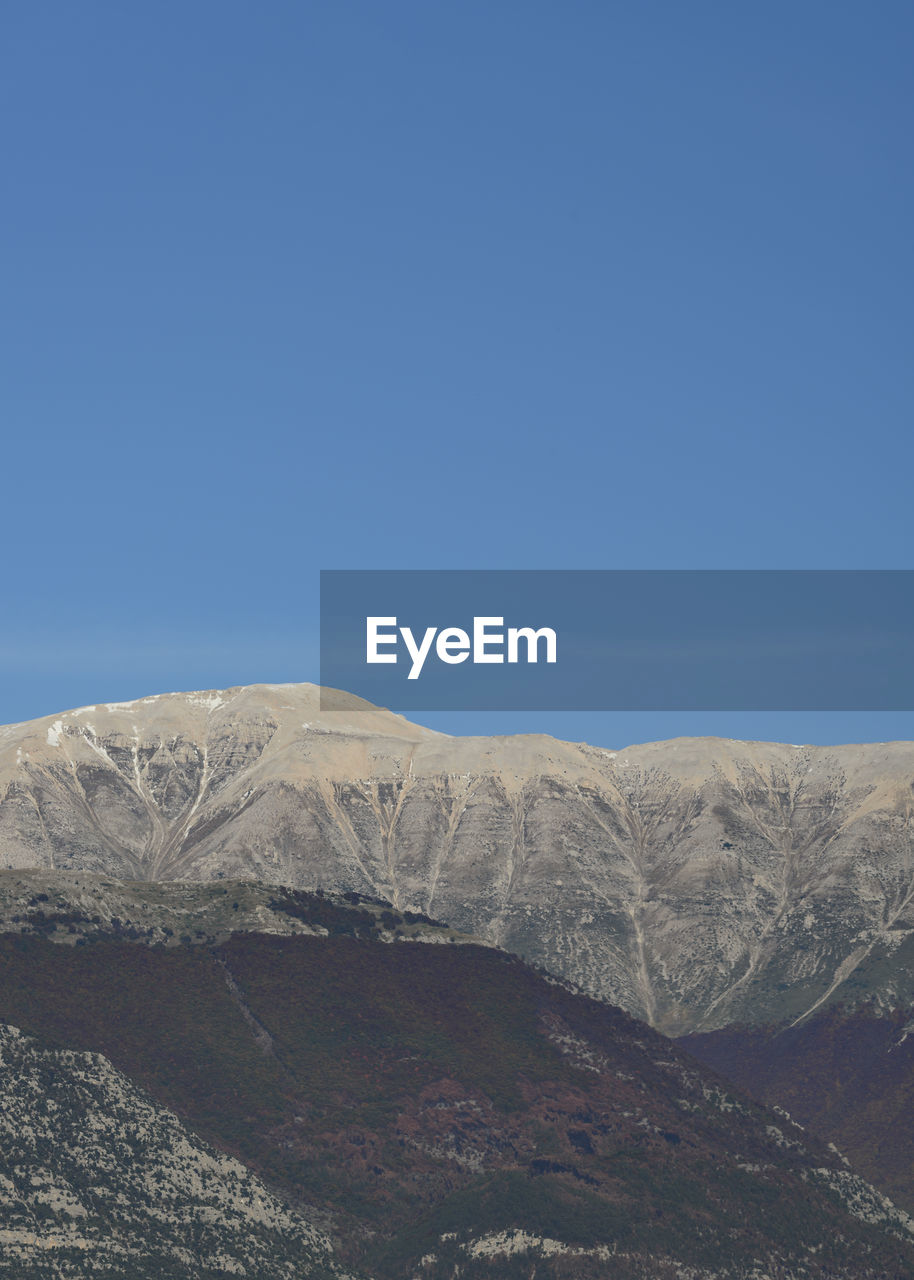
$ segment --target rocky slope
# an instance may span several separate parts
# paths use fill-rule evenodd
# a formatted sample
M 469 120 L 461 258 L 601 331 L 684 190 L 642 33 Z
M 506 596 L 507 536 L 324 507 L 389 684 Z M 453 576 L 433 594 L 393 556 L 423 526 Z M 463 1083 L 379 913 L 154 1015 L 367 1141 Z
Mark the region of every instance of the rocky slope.
M 264 686 L 149 698 L 125 705 L 100 705 L 0 730 L 0 867 L 87 870 L 129 879 L 250 880 L 362 892 L 437 917 L 565 975 L 671 1034 L 711 1029 L 733 1022 L 792 1022 L 837 999 L 874 1000 L 883 1008 L 914 1002 L 914 891 L 914 744 L 895 743 L 825 748 L 693 738 L 610 751 L 538 737 L 450 739 L 354 699 L 348 712 L 321 713 L 315 686 Z
M 48 1047 L 8 1025 L 0 1025 L 0 1276 L 134 1278 L 253 1276 L 281 1280 L 342 1276 L 333 1263 L 329 1239 L 275 1196 L 242 1163 L 202 1143 L 171 1113 L 159 1106 L 99 1054 Z
M 909 1211 L 914 1212 L 914 1012 L 911 1008 L 877 1016 L 867 1005 L 850 1011 L 832 1005 L 795 1027 L 732 1027 L 683 1038 L 681 1043 L 691 1052 L 761 1101 L 781 1105 L 811 1130 L 835 1142 L 857 1170 Z
M 99 931 L 67 947 L 33 935 L 0 935 L 0 1020 L 41 1038 L 44 1047 L 12 1030 L 0 1035 L 0 1187 L 10 1275 L 308 1275 L 331 1269 L 326 1241 L 291 1204 L 308 1206 L 333 1232 L 335 1254 L 352 1271 L 381 1280 L 505 1280 L 536 1275 L 543 1280 L 741 1280 L 754 1275 L 789 1280 L 897 1280 L 914 1273 L 914 1223 L 848 1169 L 841 1157 L 791 1122 L 746 1100 L 648 1026 L 570 990 L 496 950 L 469 945 L 424 946 L 382 937 L 385 909 L 297 894 L 284 903 L 316 931 L 310 935 L 237 934 L 224 942 L 171 946 Z M 235 1156 L 257 1172 L 272 1191 L 240 1167 Z
M 283 887 L 254 882 L 221 880 L 215 883 L 122 881 L 88 872 L 0 871 L 0 934 L 39 935 L 61 944 L 78 945 L 107 934 L 157 947 L 225 941 L 234 933 L 251 932 L 284 935 L 324 936 L 327 931 L 313 897 Z M 339 908 L 357 910 L 374 924 L 375 933 L 388 939 L 486 945 L 483 939 L 462 933 L 419 913 L 393 911 L 388 903 L 351 892 L 324 895 L 327 913 Z

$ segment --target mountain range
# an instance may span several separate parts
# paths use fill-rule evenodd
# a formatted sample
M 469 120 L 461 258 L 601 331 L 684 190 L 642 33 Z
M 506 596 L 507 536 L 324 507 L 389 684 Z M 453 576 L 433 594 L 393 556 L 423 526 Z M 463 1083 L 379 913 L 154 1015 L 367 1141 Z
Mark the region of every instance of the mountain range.
M 0 866 L 100 872 L 129 879 L 215 881 L 224 877 L 364 893 L 442 920 L 563 975 L 672 1036 L 741 1023 L 796 1021 L 831 1003 L 871 1001 L 886 1010 L 914 1000 L 914 743 L 823 747 L 688 738 L 613 751 L 536 736 L 459 739 L 430 731 L 353 698 L 351 712 L 322 712 L 315 685 L 250 687 L 100 705 L 0 730 Z
M 29 1072 L 53 1054 L 91 1054 L 139 1091 L 211 1159 L 235 1159 L 290 1216 L 277 1231 L 274 1265 L 381 1276 L 538 1275 L 726 1276 L 764 1255 L 764 1275 L 840 1275 L 911 1274 L 904 1209 L 914 1212 L 914 971 L 914 743 L 826 747 L 691 738 L 612 750 L 537 736 L 453 739 L 351 697 L 346 711 L 322 711 L 315 685 L 259 686 L 102 704 L 0 729 L 0 945 L 5 951 L 0 1017 Z M 208 1254 L 257 1267 L 239 1242 L 239 1203 L 223 1190 Z M 627 1161 L 641 1139 L 632 1126 L 656 1137 L 640 1173 L 641 1198 L 675 1219 L 646 1228 Z M 798 1197 L 792 1177 L 826 1195 L 774 1240 L 769 1215 Z M 864 1241 L 821 1216 L 837 1189 L 876 1235 Z M 320 992 L 319 1009 L 337 1009 L 339 1041 L 288 999 L 299 988 Z M 157 1040 L 138 1049 L 130 1010 L 168 1009 Z M 172 1266 L 199 1225 L 170 1221 L 157 1265 Z M 447 990 L 489 989 L 508 982 L 478 1027 L 475 1000 L 449 1001 Z M 225 1062 L 199 1029 L 237 1019 Z M 345 1059 L 353 1075 L 342 1089 L 302 1088 Z M 741 1129 L 738 1115 L 757 1117 L 790 1167 Z M 860 1253 L 849 1271 L 821 1243 L 835 1233 Z M 75 1196 L 70 1168 L 36 1172 Z M 134 1194 L 121 1234 L 136 1230 L 146 1211 Z M 118 1006 L 118 1035 L 104 1032 L 103 1002 Z M 750 1096 L 793 1117 L 764 1122 Z M 258 1068 L 242 1088 L 238 1065 L 254 1054 Z M 232 1082 L 205 1103 L 211 1072 Z M 709 1199 L 685 1212 L 691 1182 Z M 491 1054 L 513 1066 L 492 1079 Z M 322 1040 L 323 1060 L 302 1047 Z M 505 1014 L 526 1009 L 523 1028 Z M 643 1095 L 635 1108 L 625 1080 Z
M 154 886 L 154 925 L 105 915 L 108 894 L 144 921 L 145 888 L 82 875 L 70 886 L 95 904 L 92 917 L 40 875 L 29 910 L 0 935 L 0 1200 L 4 1213 L 0 1274 L 123 1277 L 243 1276 L 445 1280 L 543 1276 L 561 1280 L 673 1280 L 741 1280 L 748 1275 L 859 1280 L 906 1276 L 914 1267 L 914 1222 L 849 1167 L 847 1159 L 778 1110 L 765 1110 L 644 1024 L 501 952 L 367 898 L 279 890 L 264 904 L 260 887 L 234 882 L 195 891 L 196 908 L 211 894 L 210 924 L 230 912 L 239 928 L 181 935 L 167 924 L 169 895 L 177 897 L 174 924 L 188 920 L 184 887 Z

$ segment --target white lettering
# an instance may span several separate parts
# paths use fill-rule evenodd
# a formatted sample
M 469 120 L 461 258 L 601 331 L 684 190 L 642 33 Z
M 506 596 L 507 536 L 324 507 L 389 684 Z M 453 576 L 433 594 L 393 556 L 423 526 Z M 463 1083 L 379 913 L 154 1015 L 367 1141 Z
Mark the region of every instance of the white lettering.
M 409 680 L 418 680 L 434 643 L 437 659 L 448 664 L 461 664 L 472 654 L 472 663 L 495 664 L 505 663 L 503 617 L 477 616 L 473 618 L 472 641 L 469 632 L 459 627 L 447 627 L 440 630 L 433 625 L 425 629 L 420 643 L 410 627 L 398 627 L 396 616 L 368 616 L 366 620 L 366 661 L 370 664 L 395 664 L 399 661 L 397 652 L 381 652 L 382 648 L 397 646 L 401 636 L 411 660 Z M 545 662 L 556 663 L 557 637 L 553 628 L 509 627 L 507 633 L 507 663 L 521 662 L 519 642 L 524 641 L 526 663 L 537 663 L 539 659 L 539 642 L 545 640 Z
M 421 645 L 417 647 L 411 628 L 401 626 L 400 631 L 413 662 L 408 678 L 413 680 L 418 678 L 432 644 L 437 628 L 431 627 L 426 629 Z
M 436 647 L 437 656 L 441 661 L 451 664 L 456 664 L 465 661 L 469 654 L 470 648 L 470 638 L 466 631 L 455 627 L 443 629 L 438 636 Z
M 527 649 L 526 662 L 531 663 L 538 663 L 538 641 L 542 638 L 546 640 L 546 663 L 555 663 L 557 643 L 555 630 L 548 628 L 541 628 L 536 631 L 529 627 L 508 629 L 508 663 L 515 663 L 519 662 L 518 651 L 518 641 L 522 638 L 526 641 Z
M 486 645 L 501 644 L 504 638 L 502 633 L 492 634 L 485 629 L 490 626 L 501 626 L 505 620 L 501 617 L 474 617 L 473 640 L 473 663 L 501 663 L 505 660 L 503 653 L 486 653 Z
M 397 654 L 382 654 L 378 652 L 378 645 L 389 645 L 398 643 L 396 631 L 381 634 L 379 627 L 396 627 L 396 617 L 366 617 L 367 645 L 367 663 L 397 663 Z

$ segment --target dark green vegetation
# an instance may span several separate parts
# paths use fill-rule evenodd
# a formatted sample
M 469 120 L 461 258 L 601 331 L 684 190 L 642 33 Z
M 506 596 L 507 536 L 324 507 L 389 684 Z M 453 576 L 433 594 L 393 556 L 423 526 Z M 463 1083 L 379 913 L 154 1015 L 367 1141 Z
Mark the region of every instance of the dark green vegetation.
M 113 936 L 154 946 L 220 942 L 237 932 L 300 933 L 342 933 L 363 938 L 426 936 L 431 929 L 443 941 L 464 940 L 465 936 L 417 911 L 396 910 L 385 900 L 350 891 L 329 895 L 248 881 L 229 881 L 214 885 L 132 882 L 90 874 L 0 871 L 0 932 L 42 936 L 72 946 Z
M 679 1043 L 761 1101 L 785 1107 L 793 1117 L 824 1140 L 834 1142 L 861 1174 L 910 1213 L 914 1212 L 914 1010 L 908 1008 L 885 1015 L 866 1005 L 852 1010 L 835 1005 L 796 1027 L 730 1027 L 706 1034 L 686 1037 Z
M 291 1204 L 316 1206 L 333 1216 L 342 1256 L 353 1268 L 376 1277 L 530 1277 L 661 1277 L 683 1263 L 701 1276 L 743 1276 L 757 1264 L 771 1277 L 902 1277 L 914 1274 L 914 1247 L 876 1222 L 854 1218 L 814 1170 L 826 1169 L 836 1186 L 842 1164 L 814 1139 L 743 1099 L 666 1039 L 623 1013 L 574 993 L 501 952 L 481 947 L 378 942 L 412 922 L 382 904 L 297 894 L 276 896 L 274 907 L 328 932 L 322 937 L 239 934 L 217 944 L 150 946 L 97 932 L 76 946 L 57 946 L 36 934 L 0 936 L 0 1019 L 59 1046 L 98 1051 L 214 1146 L 245 1161 Z M 542 1239 L 560 1242 L 566 1251 L 540 1257 Z M 504 1240 L 518 1231 L 530 1238 L 512 1254 Z

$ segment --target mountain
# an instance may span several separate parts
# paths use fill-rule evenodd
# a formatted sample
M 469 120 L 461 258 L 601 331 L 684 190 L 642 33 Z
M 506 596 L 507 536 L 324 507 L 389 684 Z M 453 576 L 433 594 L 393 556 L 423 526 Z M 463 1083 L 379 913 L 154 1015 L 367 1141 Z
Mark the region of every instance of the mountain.
M 193 1274 L 199 1280 L 213 1280 L 233 1273 L 284 1280 L 340 1278 L 328 1237 L 272 1193 L 242 1163 L 199 1141 L 173 1114 L 162 1108 L 99 1054 L 50 1047 L 12 1026 L 0 1024 L 0 1275 L 18 1277 L 132 1277 L 137 1280 Z
M 541 1280 L 737 1280 L 754 1275 L 790 1280 L 901 1280 L 914 1272 L 914 1223 L 847 1167 L 843 1158 L 789 1119 L 752 1103 L 651 1028 L 498 951 L 378 902 L 278 890 L 265 905 L 251 885 L 149 886 L 155 923 L 143 929 L 114 914 L 114 906 L 143 918 L 143 886 L 97 879 L 41 873 L 33 884 L 31 917 L 0 937 L 0 1203 L 4 1205 L 0 1275 L 262 1276 L 355 1274 L 363 1280 L 505 1280 L 536 1275 Z M 191 909 L 197 921 L 271 914 L 276 933 L 196 929 L 179 940 Z M 93 917 L 67 901 L 68 884 L 94 904 Z
M 829 1006 L 798 1026 L 729 1027 L 682 1038 L 679 1043 L 700 1059 L 763 1102 L 785 1107 L 796 1120 L 838 1145 L 857 1170 L 909 1211 L 914 1210 L 914 1013 L 910 1007 L 880 1014 L 869 1005 L 852 1008 Z
M 0 937 L 6 976 L 0 1019 L 59 1048 L 98 1053 L 213 1148 L 241 1159 L 308 1222 L 317 1204 L 345 1239 L 344 1262 L 384 1276 L 415 1260 L 402 1215 L 428 1212 L 429 1276 L 456 1266 L 524 1267 L 547 1250 L 555 1274 L 599 1274 L 598 1239 L 567 1207 L 596 1181 L 613 1204 L 634 1204 L 633 1184 L 584 1167 L 592 1152 L 609 1159 L 604 1133 L 580 1117 L 606 1115 L 612 1100 L 548 1102 L 515 1081 L 532 1126 L 524 1142 L 497 1111 L 507 1095 L 436 1060 L 426 1041 L 381 1064 L 375 1094 L 366 1084 L 376 1066 L 376 1018 L 362 1029 L 351 989 L 329 991 L 302 958 L 312 947 L 370 992 L 392 956 L 412 956 L 409 983 L 432 982 L 438 955 L 466 957 L 455 984 L 478 983 L 501 946 L 646 1020 L 758 1098 L 785 1108 L 809 1128 L 801 1145 L 834 1142 L 873 1183 L 914 1212 L 909 1134 L 914 1126 L 914 1064 L 907 1032 L 914 1018 L 914 743 L 826 748 L 692 738 L 609 751 L 541 736 L 451 739 L 353 698 L 346 712 L 322 712 L 315 686 L 254 686 L 91 707 L 0 730 Z M 330 1071 L 311 1059 L 276 1057 L 289 1016 L 270 992 L 290 990 L 287 964 L 338 1011 L 335 1062 L 364 1033 L 362 1073 L 317 1106 L 301 1092 L 302 1073 Z M 652 1092 L 651 1110 L 624 1119 L 681 1135 L 669 1110 L 671 1082 L 650 1084 L 648 1062 L 612 1067 Z M 732 1158 L 719 1154 L 682 1174 L 738 1218 L 760 1190 L 752 1180 L 729 1202 L 707 1170 Z M 519 1061 L 502 1028 L 456 1053 L 459 1062 Z M 680 1220 L 663 1246 L 675 1266 L 712 1267 Z M 683 1186 L 651 1152 L 654 1206 L 683 1206 Z M 442 1037 L 446 996 L 440 988 L 410 1008 L 414 1022 Z M 405 1070 L 433 1060 L 443 1067 L 431 1093 L 407 1103 Z M 661 1265 L 643 1225 L 626 1238 L 629 1273 Z M 108 1007 L 119 1009 L 123 1028 L 141 1008 L 148 1024 L 125 1036 L 103 1031 Z M 815 1166 L 846 1187 L 854 1176 L 830 1152 Z M 218 1039 L 239 1016 L 245 1033 L 224 1061 Z M 45 974 L 58 1002 L 34 999 L 28 980 Z M 388 993 L 379 1001 L 399 1037 L 411 1043 Z M 456 1159 L 476 1142 L 485 1155 L 476 1169 Z M 522 998 L 515 992 L 491 1014 L 490 1029 Z M 293 1031 L 293 1057 L 320 1028 Z M 379 1270 L 364 1241 L 384 1237 Z M 871 1217 L 883 1214 L 869 1189 L 860 1193 Z M 462 944 L 403 948 L 406 940 Z M 724 1256 L 719 1219 L 712 1254 Z M 361 924 L 339 924 L 345 907 Z M 363 971 L 362 956 L 386 956 Z
M 133 880 L 250 881 L 363 893 L 438 919 L 537 962 L 670 1034 L 691 1034 L 731 1025 L 796 1022 L 837 1001 L 889 1010 L 914 1003 L 914 744 L 899 742 L 827 748 L 689 738 L 610 751 L 540 736 L 452 739 L 353 698 L 347 711 L 323 712 L 315 685 L 257 686 L 93 706 L 0 730 L 0 867 L 86 871 Z

